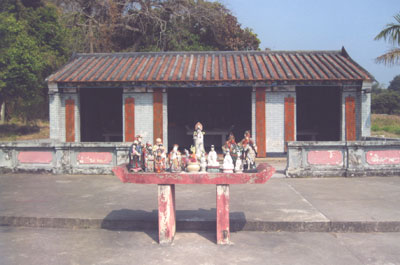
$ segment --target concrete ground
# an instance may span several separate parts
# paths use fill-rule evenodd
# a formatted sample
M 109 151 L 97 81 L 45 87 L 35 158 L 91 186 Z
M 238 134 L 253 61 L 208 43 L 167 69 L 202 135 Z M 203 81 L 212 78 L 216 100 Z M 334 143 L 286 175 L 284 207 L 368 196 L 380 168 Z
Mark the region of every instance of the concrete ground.
M 232 233 L 233 244 L 228 246 L 219 246 L 214 243 L 214 234 L 210 232 L 178 233 L 173 244 L 169 246 L 160 246 L 155 242 L 156 232 L 111 231 L 95 229 L 82 230 L 35 228 L 24 228 L 2 227 L 0 231 L 0 264 L 28 264 L 32 265 L 53 264 L 71 264 L 75 265 L 104 264 L 308 264 L 349 264 L 353 265 L 364 264 L 400 264 L 400 233 L 334 233 L 244 232 Z
M 277 168 L 277 173 L 267 183 L 258 185 L 231 185 L 230 194 L 231 246 L 219 246 L 215 244 L 215 185 L 176 185 L 177 233 L 172 246 L 158 246 L 157 241 L 157 185 L 122 184 L 116 176 L 21 174 L 0 175 L 0 264 L 216 264 L 400 264 L 400 177 L 326 178 L 292 179 L 283 177 L 284 161 L 276 159 L 269 162 Z

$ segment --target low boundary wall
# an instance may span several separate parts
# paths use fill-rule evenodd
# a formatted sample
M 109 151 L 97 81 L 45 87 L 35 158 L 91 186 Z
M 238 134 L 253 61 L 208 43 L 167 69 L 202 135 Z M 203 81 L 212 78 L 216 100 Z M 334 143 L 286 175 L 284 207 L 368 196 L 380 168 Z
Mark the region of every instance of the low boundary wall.
M 290 177 L 316 177 L 339 176 L 345 176 L 349 177 L 356 176 L 387 176 L 400 175 L 400 140 L 381 141 L 373 141 L 338 142 L 290 142 L 286 145 L 288 146 L 286 175 Z
M 29 141 L 25 142 L 0 142 L 0 172 L 45 172 L 57 174 L 112 174 L 112 168 L 118 164 L 127 163 L 130 143 L 64 143 L 54 142 Z

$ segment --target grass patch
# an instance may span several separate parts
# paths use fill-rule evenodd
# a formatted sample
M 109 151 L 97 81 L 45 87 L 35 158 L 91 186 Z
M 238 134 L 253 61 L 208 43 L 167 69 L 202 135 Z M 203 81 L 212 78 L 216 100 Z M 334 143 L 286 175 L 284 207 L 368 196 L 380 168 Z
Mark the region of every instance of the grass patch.
M 18 121 L 12 121 L 5 124 L 0 124 L 0 141 L 9 141 L 26 140 L 41 139 L 45 139 L 49 138 L 49 125 L 48 121 L 39 121 L 34 124 L 24 124 Z
M 371 124 L 371 129 L 373 133 L 373 135 L 383 135 L 386 137 L 400 137 L 400 116 L 396 115 L 376 114 L 372 114 L 371 120 L 372 126 Z

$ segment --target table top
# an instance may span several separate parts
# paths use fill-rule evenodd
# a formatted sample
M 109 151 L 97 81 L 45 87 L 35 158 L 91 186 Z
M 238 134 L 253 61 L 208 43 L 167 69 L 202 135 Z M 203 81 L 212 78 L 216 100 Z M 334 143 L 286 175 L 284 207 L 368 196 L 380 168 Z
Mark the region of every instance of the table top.
M 122 182 L 126 183 L 149 184 L 264 184 L 275 172 L 275 168 L 266 163 L 260 163 L 257 167 L 257 173 L 249 173 L 245 172 L 241 173 L 207 173 L 209 172 L 202 173 L 198 172 L 194 173 L 185 172 L 179 173 L 163 172 L 165 173 L 150 173 L 140 172 L 136 173 L 128 172 L 126 164 L 120 165 L 113 168 L 114 174 L 119 177 Z

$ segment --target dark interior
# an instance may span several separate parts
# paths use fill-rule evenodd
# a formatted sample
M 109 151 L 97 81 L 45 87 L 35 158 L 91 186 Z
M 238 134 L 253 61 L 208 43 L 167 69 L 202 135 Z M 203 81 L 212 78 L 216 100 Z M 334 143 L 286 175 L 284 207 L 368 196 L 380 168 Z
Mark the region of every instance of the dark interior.
M 123 137 L 122 134 L 122 88 L 84 88 L 80 90 L 81 134 L 81 142 L 122 142 Z
M 207 134 L 207 131 L 214 131 L 220 129 L 228 130 L 231 128 L 238 142 L 243 138 L 244 130 L 251 130 L 251 88 L 168 88 L 168 138 L 169 150 L 175 144 L 179 145 L 181 149 L 190 147 L 193 143 L 192 135 L 196 122 L 200 121 L 203 125 L 205 133 L 204 143 L 207 152 L 212 144 L 215 145 L 216 151 L 221 150 L 222 140 L 222 135 L 213 135 Z
M 296 87 L 297 123 L 297 141 L 310 141 L 314 140 L 321 141 L 340 141 L 341 109 L 340 87 L 324 87 Z

